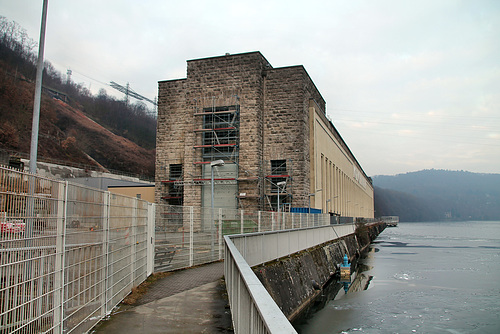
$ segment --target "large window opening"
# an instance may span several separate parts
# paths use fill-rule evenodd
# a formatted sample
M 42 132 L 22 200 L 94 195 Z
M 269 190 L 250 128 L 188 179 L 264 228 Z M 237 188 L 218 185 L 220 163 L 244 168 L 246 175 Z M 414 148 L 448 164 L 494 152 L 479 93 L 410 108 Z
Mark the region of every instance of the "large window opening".
M 227 161 L 237 161 L 239 150 L 238 151 L 239 137 L 239 105 L 226 106 L 205 108 L 202 111 L 206 114 L 203 117 L 203 161 L 211 161 L 221 159 Z
M 271 160 L 271 192 L 273 193 L 277 193 L 278 191 L 278 186 L 277 184 L 281 182 L 287 181 L 288 177 L 287 172 L 286 160 Z M 282 192 L 284 187 L 280 187 L 280 192 Z
M 182 164 L 169 164 L 169 182 L 167 183 L 168 189 L 168 196 L 166 196 L 167 203 L 171 205 L 183 205 L 183 193 L 184 189 L 183 184 L 183 168 Z

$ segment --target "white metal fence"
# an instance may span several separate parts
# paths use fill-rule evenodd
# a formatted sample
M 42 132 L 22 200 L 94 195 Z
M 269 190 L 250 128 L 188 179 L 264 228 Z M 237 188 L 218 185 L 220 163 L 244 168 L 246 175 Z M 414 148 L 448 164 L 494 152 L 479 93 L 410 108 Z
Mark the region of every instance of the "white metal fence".
M 329 214 L 315 214 L 280 212 L 253 212 L 241 210 L 215 209 L 213 216 L 210 208 L 157 205 L 156 210 L 155 241 L 155 258 L 154 262 L 155 272 L 174 270 L 224 259 L 224 235 L 272 231 L 330 225 L 331 220 Z
M 330 215 L 279 212 L 249 212 L 242 210 L 215 209 L 214 213 L 208 208 L 156 205 L 141 200 L 62 181 L 57 181 L 0 166 L 0 333 L 85 333 L 116 306 L 132 289 L 143 281 L 154 271 L 167 271 L 189 267 L 223 259 L 224 235 L 259 232 L 330 225 Z
M 1 224 L 0 247 L 0 333 L 84 333 L 91 328 L 129 293 L 132 287 L 141 283 L 152 271 L 152 260 L 149 265 L 147 259 L 152 257 L 153 223 L 148 230 L 148 220 L 153 221 L 154 205 L 138 199 L 112 194 L 78 185 L 53 180 L 0 167 L 0 218 Z

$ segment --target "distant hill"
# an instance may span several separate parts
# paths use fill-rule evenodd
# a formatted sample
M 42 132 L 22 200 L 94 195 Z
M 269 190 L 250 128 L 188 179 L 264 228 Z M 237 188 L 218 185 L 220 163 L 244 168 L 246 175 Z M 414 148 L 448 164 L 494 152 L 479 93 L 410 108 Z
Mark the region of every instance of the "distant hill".
M 61 163 L 84 165 L 90 169 L 111 170 L 150 177 L 154 177 L 156 123 L 156 119 L 150 115 L 144 103 L 128 104 L 107 95 L 102 89 L 96 97 L 80 85 L 69 80 L 56 71 L 50 63 L 46 61 L 43 79 L 43 90 L 40 117 L 38 155 L 39 160 L 54 161 Z M 23 28 L 0 16 L 0 149 L 4 155 L 9 154 L 24 156 L 30 152 L 31 133 L 36 66 L 36 57 L 33 53 L 35 43 L 27 36 Z
M 391 215 L 399 215 L 401 221 L 430 221 L 453 220 L 500 220 L 500 174 L 484 174 L 461 171 L 433 170 L 435 169 L 390 176 L 376 176 L 372 178 L 375 189 L 375 204 L 376 216 Z

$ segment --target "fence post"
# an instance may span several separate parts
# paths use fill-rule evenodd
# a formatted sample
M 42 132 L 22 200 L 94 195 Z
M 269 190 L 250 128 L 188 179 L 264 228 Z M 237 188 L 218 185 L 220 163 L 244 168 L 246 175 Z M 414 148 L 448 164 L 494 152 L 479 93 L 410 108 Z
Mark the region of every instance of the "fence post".
M 261 232 L 261 211 L 258 211 L 258 232 Z
M 156 204 L 152 203 L 149 203 L 148 206 L 147 230 L 147 275 L 148 276 L 152 274 L 154 269 L 154 257 L 155 235 L 155 228 L 156 222 L 155 220 Z
M 244 232 L 244 210 L 240 210 L 240 233 L 243 234 Z
M 130 269 L 130 277 L 131 289 L 135 286 L 135 268 L 137 253 L 136 255 L 137 229 L 137 211 L 138 199 L 134 197 L 133 202 L 132 214 L 130 226 L 130 265 L 129 263 Z
M 107 291 L 109 272 L 109 232 L 109 203 L 110 191 L 103 192 L 103 218 L 102 222 L 103 226 L 103 247 L 102 245 L 104 269 L 102 270 L 104 278 L 101 281 L 101 317 L 104 318 L 107 313 Z
M 64 305 L 64 272 L 65 270 L 64 266 L 65 258 L 65 233 L 67 209 L 68 189 L 68 181 L 58 183 L 57 217 L 56 222 L 56 241 L 55 264 L 54 273 L 55 271 L 54 284 L 54 317 L 53 321 L 54 325 L 54 333 L 63 333 Z
M 191 267 L 193 266 L 194 258 L 193 260 L 194 252 L 194 248 L 193 241 L 194 235 L 193 231 L 194 225 L 194 207 L 190 206 L 192 207 L 189 207 L 190 213 L 190 219 L 189 236 L 189 267 Z
M 223 235 L 223 223 L 222 219 L 223 213 L 223 209 L 221 208 L 219 208 L 219 244 L 218 242 L 219 248 L 219 259 L 220 261 L 223 257 L 222 255 Z

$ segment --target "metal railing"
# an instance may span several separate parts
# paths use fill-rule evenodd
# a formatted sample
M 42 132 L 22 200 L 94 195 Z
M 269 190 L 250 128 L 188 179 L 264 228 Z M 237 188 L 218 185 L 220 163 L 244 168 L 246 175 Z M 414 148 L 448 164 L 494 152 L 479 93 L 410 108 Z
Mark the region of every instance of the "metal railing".
M 224 259 L 224 235 L 262 232 L 330 225 L 330 216 L 326 214 L 255 212 L 240 210 L 216 209 L 213 215 L 210 208 L 155 205 L 141 200 L 62 181 L 58 181 L 0 166 L 0 333 L 85 333 L 122 301 L 132 289 L 143 281 L 153 272 L 180 269 Z
M 233 235 L 229 237 L 231 241 L 250 267 L 251 267 L 289 255 L 345 236 L 355 232 L 355 224 L 347 224 L 343 225 L 332 225 L 298 229 L 294 229 L 271 232 Z
M 29 174 L 6 168 L 0 166 L 0 220 L 1 224 L 0 247 L 0 333 L 83 333 L 89 330 L 130 292 L 133 286 L 140 284 L 152 271 L 152 261 L 148 262 L 148 255 L 152 259 L 152 248 L 153 224 L 147 221 L 153 221 L 154 205 L 141 200 Z
M 235 210 L 216 208 L 213 216 L 210 208 L 190 207 L 166 205 L 157 205 L 156 210 L 154 271 L 157 272 L 174 270 L 211 262 L 223 259 L 224 243 L 223 236 L 228 235 L 272 231 L 330 225 L 331 221 L 329 214 L 315 214 L 280 212 L 274 212 Z
M 355 224 L 335 225 L 277 231 L 225 236 L 225 254 L 224 273 L 235 333 L 297 333 L 293 327 L 257 277 L 251 267 L 289 255 L 353 233 L 355 229 Z
M 226 284 L 233 322 L 233 326 L 235 333 L 247 333 L 251 334 L 270 333 L 297 333 L 293 327 L 259 280 L 243 257 L 232 242 L 229 236 L 225 236 L 225 252 L 224 271 Z

